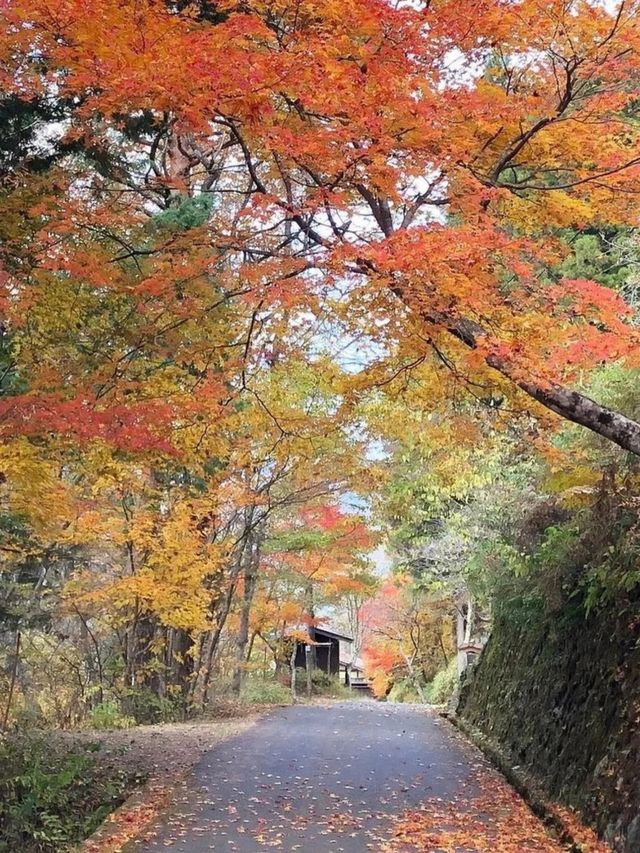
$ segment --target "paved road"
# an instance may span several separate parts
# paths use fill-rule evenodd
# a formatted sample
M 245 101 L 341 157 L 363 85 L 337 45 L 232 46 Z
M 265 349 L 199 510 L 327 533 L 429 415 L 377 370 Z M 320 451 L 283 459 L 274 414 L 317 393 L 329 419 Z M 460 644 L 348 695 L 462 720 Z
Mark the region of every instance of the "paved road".
M 437 850 L 416 837 L 411 844 L 411 829 L 404 831 L 404 840 L 387 847 L 401 816 L 414 813 L 427 802 L 444 805 L 472 801 L 488 783 L 503 784 L 479 755 L 449 724 L 424 707 L 356 701 L 322 706 L 301 706 L 275 711 L 250 731 L 217 746 L 198 764 L 191 784 L 178 796 L 168 816 L 155 829 L 154 837 L 126 848 L 144 853 L 166 850 L 176 853 L 267 853 L 272 850 L 308 853 L 363 853 L 390 850 Z M 518 850 L 547 850 L 544 845 L 530 847 L 524 844 Z

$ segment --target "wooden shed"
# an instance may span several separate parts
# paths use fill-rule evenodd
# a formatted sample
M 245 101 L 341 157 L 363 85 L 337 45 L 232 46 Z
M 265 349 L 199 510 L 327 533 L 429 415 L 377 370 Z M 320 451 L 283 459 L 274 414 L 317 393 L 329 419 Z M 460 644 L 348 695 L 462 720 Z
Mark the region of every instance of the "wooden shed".
M 353 638 L 339 632 L 322 627 L 309 627 L 309 632 L 313 654 L 314 667 L 330 675 L 336 675 L 340 674 L 341 662 L 349 655 Z M 298 642 L 296 647 L 295 666 L 301 669 L 306 668 L 306 654 L 305 643 Z

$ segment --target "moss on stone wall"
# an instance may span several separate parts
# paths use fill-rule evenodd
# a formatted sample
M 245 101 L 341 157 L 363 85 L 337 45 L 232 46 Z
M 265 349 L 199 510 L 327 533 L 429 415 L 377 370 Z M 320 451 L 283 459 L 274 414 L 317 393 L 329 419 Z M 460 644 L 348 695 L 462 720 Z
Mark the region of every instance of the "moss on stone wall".
M 515 608 L 498 608 L 492 635 L 478 665 L 462 690 L 458 713 L 501 746 L 514 764 L 534 775 L 551 797 L 577 809 L 617 850 L 632 853 L 640 852 L 640 602 L 637 596 L 587 614 L 577 593 L 566 589 L 562 608 L 548 613 L 543 608 L 525 618 Z

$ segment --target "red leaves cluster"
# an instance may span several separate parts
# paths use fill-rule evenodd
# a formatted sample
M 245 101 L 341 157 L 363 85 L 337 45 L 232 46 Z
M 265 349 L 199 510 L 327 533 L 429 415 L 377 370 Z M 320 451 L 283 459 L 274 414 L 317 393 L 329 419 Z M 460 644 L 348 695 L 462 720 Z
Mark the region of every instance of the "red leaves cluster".
M 173 414 L 170 405 L 159 403 L 144 403 L 112 406 L 105 408 L 99 407 L 88 397 L 65 400 L 59 395 L 43 395 L 27 394 L 0 400 L 0 436 L 6 438 L 13 437 L 17 433 L 30 436 L 48 434 L 58 435 L 82 443 L 96 439 L 104 441 L 117 449 L 129 452 L 153 451 L 173 455 L 176 449 L 166 437 Z

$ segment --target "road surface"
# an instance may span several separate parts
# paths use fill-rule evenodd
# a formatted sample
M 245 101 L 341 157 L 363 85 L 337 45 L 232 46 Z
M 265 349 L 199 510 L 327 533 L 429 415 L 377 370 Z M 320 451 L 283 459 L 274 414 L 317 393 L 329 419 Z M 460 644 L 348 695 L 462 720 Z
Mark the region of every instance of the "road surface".
M 260 721 L 252 730 L 219 745 L 203 757 L 191 780 L 147 838 L 130 844 L 125 850 L 141 853 L 211 853 L 267 853 L 271 851 L 314 853 L 403 853 L 407 851 L 512 851 L 519 853 L 547 853 L 560 850 L 522 801 L 450 724 L 425 707 L 377 703 L 367 700 L 280 709 Z

